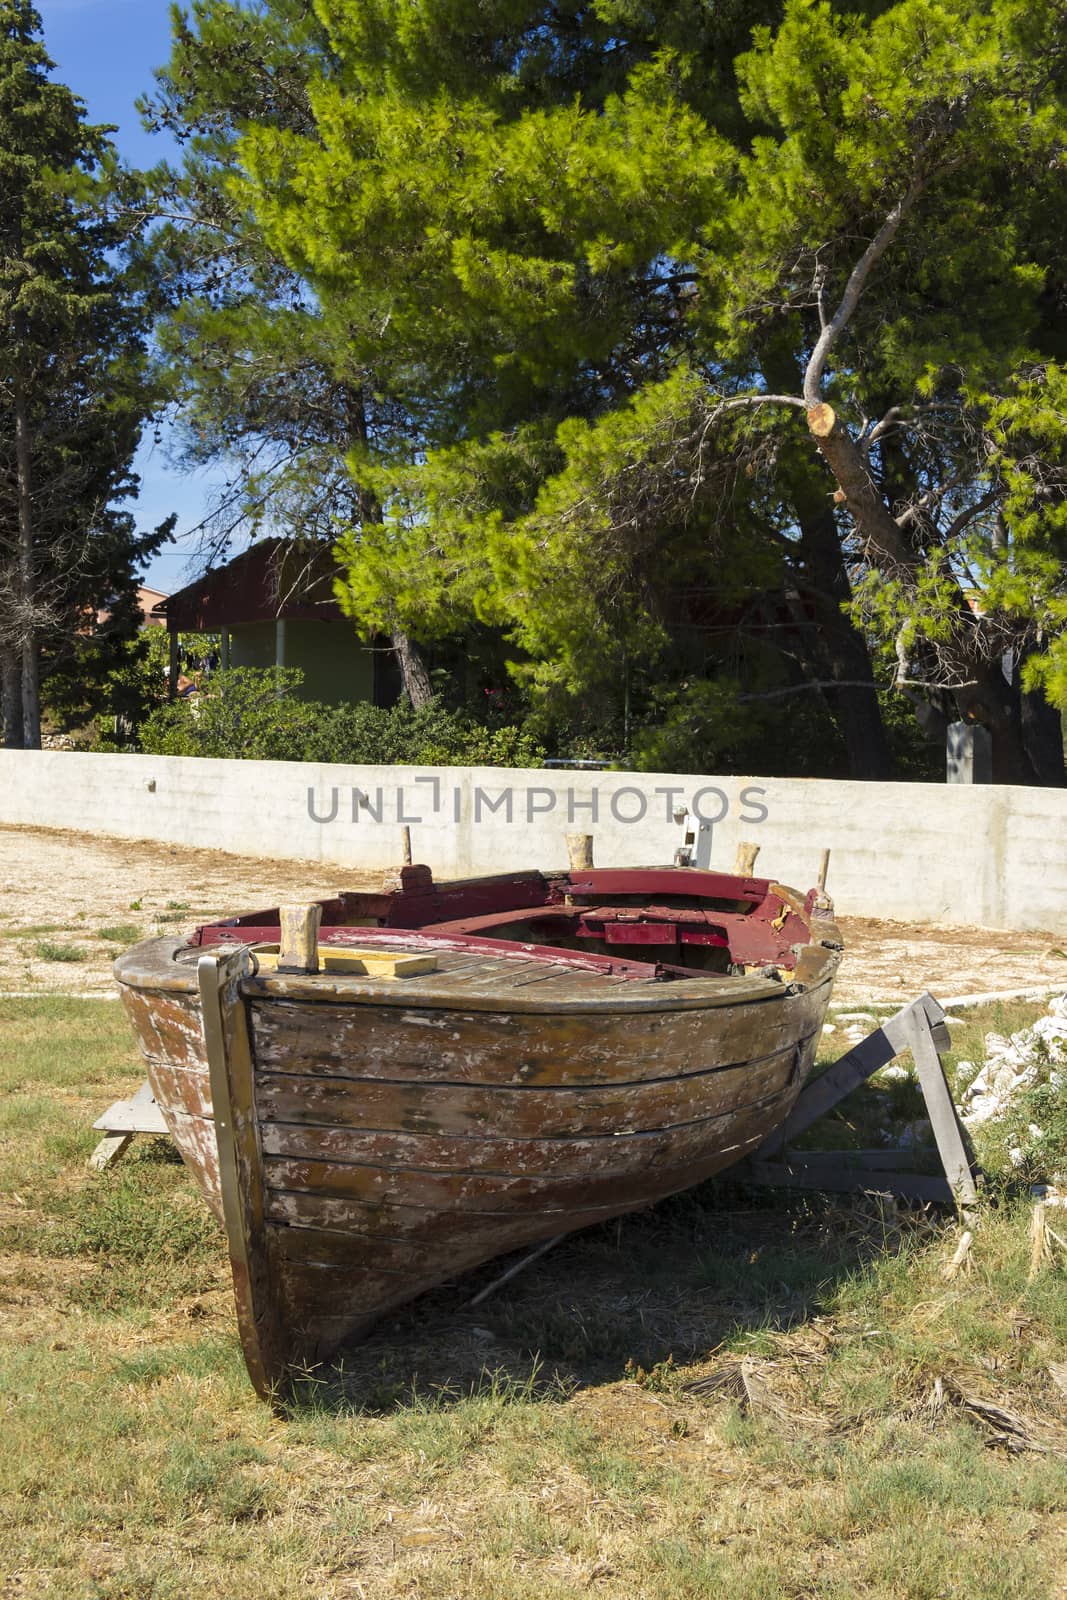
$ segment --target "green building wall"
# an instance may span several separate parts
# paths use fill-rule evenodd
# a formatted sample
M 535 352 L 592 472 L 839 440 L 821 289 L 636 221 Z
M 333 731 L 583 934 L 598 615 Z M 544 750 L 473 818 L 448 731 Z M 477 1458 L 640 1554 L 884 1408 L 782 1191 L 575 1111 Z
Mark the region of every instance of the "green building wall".
M 375 695 L 375 652 L 359 640 L 350 623 L 292 619 L 285 621 L 283 631 L 283 666 L 300 668 L 305 677 L 299 692 L 302 698 L 333 703 L 373 702 Z M 275 622 L 254 622 L 230 628 L 230 666 L 268 668 L 278 663 L 278 630 Z

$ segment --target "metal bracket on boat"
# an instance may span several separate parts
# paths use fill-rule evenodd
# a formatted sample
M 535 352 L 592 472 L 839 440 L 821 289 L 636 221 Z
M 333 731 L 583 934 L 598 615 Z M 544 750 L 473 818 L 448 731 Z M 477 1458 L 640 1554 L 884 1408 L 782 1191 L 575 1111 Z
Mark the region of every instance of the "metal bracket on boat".
M 960 1209 L 977 1202 L 979 1172 L 957 1113 L 940 1058 L 951 1045 L 943 1007 L 927 992 L 890 1018 L 814 1080 L 801 1093 L 790 1117 L 743 1163 L 734 1169 L 734 1175 L 760 1185 L 827 1191 L 874 1190 L 916 1199 L 955 1203 Z M 901 1148 L 869 1150 L 793 1150 L 789 1145 L 855 1089 L 906 1049 L 912 1055 L 945 1176 L 909 1172 L 905 1164 L 915 1153 Z

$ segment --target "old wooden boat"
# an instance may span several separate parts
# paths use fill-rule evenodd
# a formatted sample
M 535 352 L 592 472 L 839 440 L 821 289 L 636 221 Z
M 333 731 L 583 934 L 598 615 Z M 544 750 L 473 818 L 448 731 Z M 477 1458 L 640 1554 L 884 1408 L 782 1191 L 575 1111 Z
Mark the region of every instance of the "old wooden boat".
M 321 1360 L 395 1306 L 493 1257 L 643 1206 L 699 1182 L 746 1156 L 788 1115 L 813 1061 L 841 949 L 830 903 L 815 889 L 805 896 L 768 880 L 680 868 L 520 873 L 439 886 L 425 867 L 409 867 L 377 894 L 350 893 L 301 910 L 293 933 L 290 907 L 259 912 L 199 928 L 189 938 L 149 940 L 123 955 L 114 967 L 157 1100 L 179 1149 L 227 1232 L 242 1342 L 251 1376 L 261 1395 L 277 1394 L 296 1370 Z

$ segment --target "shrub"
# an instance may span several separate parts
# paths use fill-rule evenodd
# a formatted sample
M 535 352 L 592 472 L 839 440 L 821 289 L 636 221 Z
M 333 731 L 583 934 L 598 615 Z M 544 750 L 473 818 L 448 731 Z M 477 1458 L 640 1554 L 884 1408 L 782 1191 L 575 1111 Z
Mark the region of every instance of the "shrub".
M 406 700 L 388 709 L 367 704 L 333 706 L 297 698 L 302 676 L 299 670 L 239 668 L 213 674 L 201 695 L 162 706 L 147 718 L 141 729 L 141 745 L 146 754 L 364 764 L 539 766 L 544 749 L 526 730 L 506 725 L 489 729 L 466 714 L 450 711 L 439 699 L 415 711 Z
M 237 757 L 265 760 L 301 759 L 296 752 L 305 739 L 308 719 L 324 708 L 295 698 L 303 675 L 295 669 L 255 669 L 241 668 L 215 674 L 205 691 L 194 697 L 178 700 L 156 709 L 141 728 L 141 746 L 147 753 L 207 757 Z

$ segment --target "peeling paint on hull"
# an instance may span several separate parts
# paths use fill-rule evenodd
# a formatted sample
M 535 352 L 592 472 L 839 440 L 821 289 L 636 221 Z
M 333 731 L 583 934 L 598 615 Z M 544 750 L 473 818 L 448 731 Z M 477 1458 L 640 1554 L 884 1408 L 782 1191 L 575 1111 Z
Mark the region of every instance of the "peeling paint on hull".
M 548 972 L 541 983 L 507 956 L 443 954 L 437 972 L 402 982 L 341 976 L 254 975 L 242 947 L 209 953 L 170 939 L 137 946 L 115 968 L 152 1086 L 181 1154 L 230 1235 L 238 1311 L 250 1370 L 261 1393 L 276 1393 L 291 1367 L 319 1360 L 392 1308 L 496 1255 L 639 1208 L 703 1180 L 746 1156 L 788 1115 L 811 1067 L 839 957 L 839 946 L 809 945 L 801 955 L 801 983 L 698 974 L 677 983 L 626 982 L 595 972 Z M 228 1031 L 226 1078 L 207 1048 L 197 958 Z M 226 1115 L 216 1127 L 212 1073 L 229 1098 Z M 230 1170 L 241 1173 L 239 1201 L 224 1200 Z M 233 1205 L 244 1209 L 236 1247 Z

